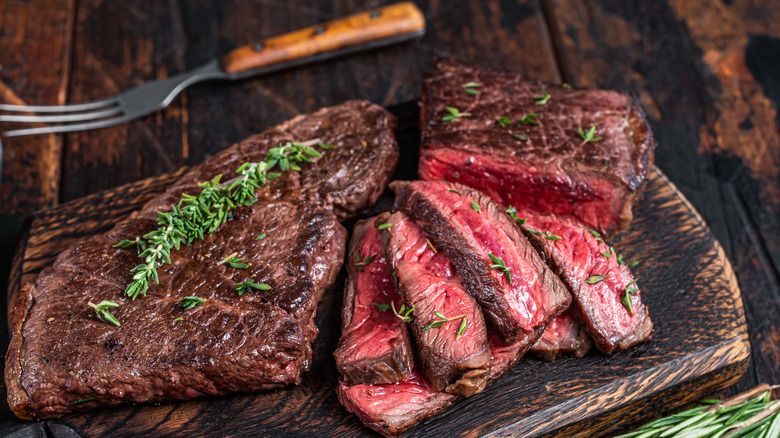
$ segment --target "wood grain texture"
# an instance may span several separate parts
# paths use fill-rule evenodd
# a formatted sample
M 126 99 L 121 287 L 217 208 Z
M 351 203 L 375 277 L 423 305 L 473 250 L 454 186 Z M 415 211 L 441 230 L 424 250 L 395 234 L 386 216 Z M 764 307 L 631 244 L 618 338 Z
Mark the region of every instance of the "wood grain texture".
M 657 140 L 656 163 L 671 177 L 706 220 L 734 266 L 742 288 L 754 357 L 744 381 L 718 396 L 726 396 L 765 382 L 780 382 L 780 328 L 780 203 L 777 198 L 780 139 L 778 108 L 780 101 L 780 57 L 780 41 L 776 23 L 780 15 L 780 5 L 776 2 L 741 0 L 708 2 L 671 0 L 654 2 L 616 1 L 543 0 L 543 5 L 565 80 L 578 85 L 621 89 L 634 93 L 645 108 Z
M 661 172 L 654 168 L 645 196 L 630 230 L 616 237 L 614 245 L 629 260 L 642 260 L 634 270 L 639 278 L 656 332 L 652 341 L 608 357 L 593 353 L 582 359 L 566 359 L 551 363 L 526 358 L 491 387 L 409 432 L 407 436 L 527 436 L 594 437 L 647 417 L 649 411 L 639 409 L 647 400 L 670 408 L 737 381 L 747 367 L 749 345 L 739 289 L 727 258 L 699 215 Z M 302 386 L 268 393 L 158 405 L 144 405 L 73 415 L 54 422 L 83 436 L 198 435 L 371 436 L 368 430 L 339 404 L 334 391 L 338 375 L 332 355 L 339 338 L 341 299 L 340 289 L 328 292 L 319 307 L 317 322 L 321 332 L 314 346 L 315 354 L 312 369 L 304 375 Z M 169 183 L 173 177 L 163 177 L 105 192 L 41 212 L 33 219 L 21 263 L 22 277 L 29 280 L 66 245 L 93 233 L 108 228 Z M 413 177 L 417 159 L 417 111 L 413 103 L 394 109 L 400 115 L 399 132 L 403 154 L 395 179 Z M 390 202 L 386 197 L 376 209 Z

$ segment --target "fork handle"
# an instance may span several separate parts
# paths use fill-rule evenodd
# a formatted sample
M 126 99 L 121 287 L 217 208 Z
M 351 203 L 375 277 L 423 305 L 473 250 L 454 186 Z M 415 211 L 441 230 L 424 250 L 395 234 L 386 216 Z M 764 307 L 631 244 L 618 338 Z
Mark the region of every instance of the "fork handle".
M 301 60 L 319 55 L 318 59 L 323 59 L 328 54 L 338 55 L 340 52 L 353 51 L 394 42 L 405 35 L 414 36 L 421 35 L 425 28 L 425 20 L 421 11 L 412 2 L 401 2 L 278 36 L 273 37 L 235 49 L 222 57 L 220 63 L 224 71 L 232 74 L 243 73 L 275 65 Z

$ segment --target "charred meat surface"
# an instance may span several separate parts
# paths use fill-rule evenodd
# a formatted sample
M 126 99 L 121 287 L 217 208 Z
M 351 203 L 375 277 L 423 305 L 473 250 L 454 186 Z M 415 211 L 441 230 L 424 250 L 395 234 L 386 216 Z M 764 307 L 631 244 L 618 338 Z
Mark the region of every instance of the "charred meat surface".
M 450 60 L 441 59 L 436 62 L 433 74 L 423 80 L 421 120 L 421 148 L 419 175 L 421 179 L 459 182 L 480 190 L 505 206 L 513 205 L 575 218 L 602 232 L 609 232 L 627 227 L 632 218 L 632 209 L 644 189 L 648 169 L 652 166 L 655 143 L 643 112 L 635 100 L 627 94 L 604 90 L 582 90 L 544 83 L 513 73 L 485 69 Z M 479 94 L 466 93 L 463 85 L 472 82 L 480 83 Z
M 394 384 L 372 385 L 356 385 L 350 386 L 343 378 L 339 380 L 337 391 L 339 401 L 351 412 L 358 416 L 365 425 L 385 436 L 391 436 L 399 434 L 422 421 L 446 410 L 458 397 L 446 392 L 435 390 L 416 370 L 411 378 Z
M 342 314 L 342 334 L 335 355 L 337 367 L 349 384 L 373 384 L 392 383 L 411 378 L 414 361 L 412 349 L 407 330 L 407 325 L 392 309 L 401 310 L 402 297 L 397 293 L 383 254 L 377 231 L 372 218 L 357 223 L 354 228 L 347 260 L 348 278 L 344 295 L 344 304 Z
M 390 184 L 396 194 L 395 208 L 407 214 L 419 224 L 434 244 L 450 258 L 468 291 L 481 305 L 486 319 L 496 331 L 505 344 L 511 344 L 543 329 L 550 321 L 568 307 L 571 297 L 560 280 L 545 264 L 514 222 L 499 205 L 484 194 L 460 184 L 437 181 L 396 182 Z
M 380 232 L 382 246 L 407 309 L 414 309 L 409 323 L 415 340 L 421 371 L 436 390 L 466 397 L 479 393 L 484 389 L 492 363 L 491 355 L 488 346 L 486 325 L 480 307 L 464 288 L 460 276 L 455 273 L 451 261 L 443 251 L 437 251 L 417 224 L 401 212 L 380 215 L 376 223 L 385 227 Z
M 552 321 L 545 330 L 541 338 L 530 348 L 529 352 L 536 357 L 544 360 L 551 361 L 556 359 L 564 355 L 569 355 L 577 358 L 581 358 L 591 349 L 593 344 L 584 327 L 571 315 L 571 307 Z
M 291 120 L 229 148 L 190 171 L 163 194 L 107 232 L 82 241 L 59 254 L 53 266 L 43 270 L 34 284 L 28 284 L 18 293 L 11 314 L 12 338 L 6 358 L 5 378 L 9 404 L 16 416 L 26 419 L 55 418 L 70 412 L 133 402 L 152 402 L 275 388 L 298 383 L 311 362 L 311 345 L 318 333 L 313 319 L 318 301 L 335 280 L 343 261 L 347 235 L 337 219 L 351 217 L 369 207 L 386 185 L 398 155 L 393 133 L 394 117 L 381 108 L 368 102 L 352 101 Z M 198 183 L 222 173 L 225 180 L 231 179 L 242 162 L 262 159 L 269 150 L 286 141 L 306 142 L 314 139 L 335 146 L 314 163 L 303 165 L 301 172 L 287 172 L 258 191 L 261 202 L 235 210 L 235 216 L 213 234 L 171 253 L 171 263 L 158 267 L 159 284 L 151 284 L 147 294 L 133 301 L 123 295 L 132 278 L 131 269 L 142 262 L 135 248 L 114 248 L 120 240 L 137 238 L 157 228 L 156 213 L 169 209 L 184 194 L 199 194 Z M 99 319 L 88 303 L 111 299 L 120 305 L 110 311 L 121 323 L 121 328 Z M 207 301 L 186 311 L 178 301 L 193 294 Z M 236 286 L 247 281 L 268 285 L 268 290 L 251 287 L 240 296 Z M 234 255 L 247 265 L 241 269 L 220 261 Z
M 618 349 L 624 349 L 648 339 L 652 333 L 653 326 L 641 297 L 640 289 L 625 260 L 595 232 L 572 220 L 549 215 L 535 215 L 519 213 L 520 217 L 528 219 L 522 227 L 529 239 L 572 292 L 574 299 L 571 309 L 576 318 L 584 322 L 585 328 L 601 352 L 609 354 Z

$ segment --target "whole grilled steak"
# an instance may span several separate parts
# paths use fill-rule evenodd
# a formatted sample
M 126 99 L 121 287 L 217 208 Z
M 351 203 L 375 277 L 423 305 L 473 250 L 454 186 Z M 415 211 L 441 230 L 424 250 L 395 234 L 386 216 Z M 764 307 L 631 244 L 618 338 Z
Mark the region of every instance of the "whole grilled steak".
M 348 256 L 348 278 L 345 291 L 342 315 L 342 334 L 335 355 L 337 368 L 350 384 L 369 384 L 394 383 L 411 377 L 414 361 L 411 343 L 408 336 L 407 324 L 388 309 L 380 310 L 379 306 L 392 303 L 395 309 L 401 310 L 402 299 L 396 290 L 383 255 L 377 231 L 372 218 L 355 224 Z
M 343 260 L 346 232 L 336 219 L 353 216 L 374 202 L 392 172 L 398 153 L 392 130 L 394 118 L 380 107 L 364 102 L 353 101 L 296 118 L 231 147 L 189 172 L 173 187 L 104 234 L 94 236 L 60 253 L 53 266 L 43 270 L 34 284 L 28 284 L 17 294 L 11 316 L 12 338 L 6 358 L 5 378 L 9 405 L 16 415 L 25 419 L 55 418 L 69 412 L 134 402 L 153 402 L 273 388 L 298 383 L 302 373 L 310 367 L 311 346 L 318 333 L 313 321 L 318 299 L 334 282 Z M 237 210 L 234 217 L 215 233 L 171 253 L 171 263 L 159 266 L 159 284 L 151 284 L 147 295 L 132 301 L 122 293 L 133 275 L 130 270 L 141 262 L 134 248 L 113 248 L 122 239 L 133 239 L 157 228 L 156 214 L 180 198 L 182 193 L 198 194 L 197 183 L 223 173 L 226 181 L 236 175 L 235 170 L 244 161 L 262 159 L 267 151 L 285 141 L 318 140 L 336 146 L 315 163 L 303 165 L 300 172 L 288 172 L 259 191 L 261 202 Z M 87 304 L 111 299 L 120 305 L 110 310 L 121 323 L 121 328 L 100 320 Z M 252 289 L 239 296 L 235 285 L 249 280 L 270 285 L 270 291 Z M 177 302 L 192 294 L 208 301 L 190 310 L 184 310 Z M 220 261 L 234 254 L 249 265 L 243 270 Z
M 584 327 L 572 316 L 571 307 L 552 321 L 545 330 L 543 336 L 528 350 L 531 354 L 543 360 L 552 361 L 564 355 L 570 355 L 579 358 L 583 357 L 592 347 L 593 344 Z
M 418 354 L 420 369 L 435 389 L 466 397 L 479 393 L 485 388 L 492 361 L 488 345 L 486 325 L 480 307 L 464 288 L 449 259 L 443 252 L 436 251 L 418 225 L 400 211 L 393 214 L 385 213 L 378 217 L 376 224 L 385 227 L 380 232 L 383 249 L 407 308 L 414 308 L 410 324 Z
M 625 94 L 603 90 L 579 90 L 543 83 L 517 74 L 484 69 L 442 58 L 436 62 L 433 74 L 423 81 L 421 123 L 422 136 L 419 174 L 421 179 L 459 182 L 480 190 L 505 206 L 511 205 L 573 217 L 604 233 L 627 227 L 632 218 L 632 208 L 644 189 L 647 172 L 653 161 L 654 140 L 642 111 L 634 99 Z M 477 94 L 469 94 L 463 85 L 478 82 Z M 592 126 L 596 129 L 589 142 L 584 140 L 587 134 Z M 458 117 L 451 113 L 452 108 L 465 115 Z
M 441 248 L 452 261 L 466 288 L 482 307 L 486 318 L 506 345 L 540 333 L 551 320 L 568 307 L 571 297 L 560 280 L 545 264 L 514 222 L 499 205 L 484 194 L 460 184 L 437 181 L 395 182 L 390 185 L 396 193 L 395 208 L 407 214 L 419 224 L 437 248 Z
M 570 289 L 575 299 L 570 308 L 573 316 L 584 322 L 585 328 L 595 342 L 597 348 L 607 355 L 617 349 L 624 349 L 649 338 L 654 330 L 634 277 L 620 255 L 593 232 L 572 220 L 550 215 L 519 214 L 527 221 L 522 227 L 531 242 L 540 252 L 542 256 Z

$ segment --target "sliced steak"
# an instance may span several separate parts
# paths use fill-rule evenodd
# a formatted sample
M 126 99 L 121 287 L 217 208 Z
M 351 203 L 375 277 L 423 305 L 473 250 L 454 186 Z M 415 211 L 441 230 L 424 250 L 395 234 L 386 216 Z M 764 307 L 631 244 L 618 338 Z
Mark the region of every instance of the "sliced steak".
M 520 213 L 520 217 L 527 218 L 523 228 L 532 244 L 539 250 L 543 257 L 571 290 L 575 301 L 571 308 L 574 316 L 583 321 L 586 329 L 600 351 L 607 354 L 619 349 L 624 349 L 649 338 L 654 330 L 634 277 L 625 263 L 621 263 L 617 253 L 586 227 L 572 220 L 549 215 L 533 215 Z M 630 309 L 623 302 L 624 296 L 630 299 Z
M 399 434 L 418 423 L 447 409 L 457 399 L 454 395 L 434 389 L 416 370 L 412 378 L 397 383 L 380 385 L 357 385 L 349 386 L 345 379 L 340 379 L 337 391 L 338 398 L 347 410 L 357 415 L 365 425 L 385 436 L 391 436 Z
M 437 251 L 417 224 L 400 211 L 393 214 L 385 213 L 378 217 L 376 224 L 385 227 L 380 232 L 383 249 L 397 283 L 407 309 L 413 308 L 411 327 L 417 349 L 420 368 L 423 374 L 436 390 L 466 397 L 479 393 L 484 389 L 492 363 L 491 355 L 488 346 L 486 326 L 480 307 L 464 288 L 460 276 L 455 273 L 451 261 L 444 252 Z
M 531 354 L 538 358 L 549 361 L 554 360 L 564 355 L 569 355 L 579 358 L 583 357 L 592 347 L 593 344 L 583 325 L 576 320 L 572 315 L 571 307 L 552 321 L 545 330 L 542 336 L 529 350 Z
M 383 255 L 377 231 L 372 218 L 366 221 L 359 221 L 355 226 L 351 240 L 348 258 L 348 278 L 344 295 L 344 303 L 342 315 L 342 334 L 335 355 L 337 367 L 349 384 L 365 384 L 370 385 L 395 382 L 411 378 L 414 360 L 406 324 L 391 311 L 381 311 L 378 306 L 393 303 L 396 309 L 401 309 L 402 299 L 396 290 Z
M 228 149 L 192 170 L 170 189 L 106 233 L 82 241 L 60 254 L 52 267 L 43 270 L 36 281 L 17 294 L 11 315 L 12 337 L 6 357 L 5 379 L 9 404 L 16 416 L 26 419 L 54 418 L 69 412 L 132 402 L 155 402 L 245 391 L 254 391 L 298 383 L 311 362 L 311 345 L 318 333 L 313 319 L 320 296 L 333 284 L 343 262 L 346 234 L 334 211 L 343 219 L 367 208 L 384 188 L 398 154 L 392 133 L 393 117 L 376 105 L 353 101 L 290 121 Z M 196 194 L 201 190 L 195 184 L 223 172 L 225 180 L 233 177 L 242 160 L 260 159 L 280 141 L 305 141 L 315 138 L 336 146 L 315 163 L 302 166 L 302 172 L 290 172 L 259 191 L 262 202 L 236 210 L 235 216 L 215 233 L 171 253 L 171 263 L 158 267 L 159 284 L 151 284 L 146 296 L 134 300 L 124 297 L 124 287 L 132 280 L 131 268 L 141 263 L 135 248 L 121 249 L 112 247 L 123 239 L 133 239 L 157 228 L 156 215 L 185 193 Z M 120 305 L 110 310 L 121 323 L 121 328 L 99 320 L 87 303 L 110 299 Z M 238 296 L 235 284 L 249 280 L 270 285 L 270 291 L 252 289 Z M 208 301 L 186 312 L 177 302 L 189 294 Z M 244 270 L 218 262 L 233 253 L 249 264 Z M 255 239 L 265 232 L 266 239 Z
M 419 224 L 437 248 L 441 248 L 452 261 L 466 288 L 482 307 L 486 319 L 495 329 L 505 344 L 514 343 L 545 327 L 550 321 L 568 307 L 571 297 L 560 280 L 545 264 L 514 222 L 498 204 L 482 193 L 459 184 L 429 181 L 395 182 L 390 185 L 396 193 L 395 208 L 407 214 Z M 500 263 L 505 265 L 504 269 L 494 266 Z
M 626 94 L 604 90 L 582 90 L 544 83 L 517 74 L 486 69 L 445 59 L 436 62 L 433 74 L 423 80 L 421 122 L 421 148 L 419 175 L 421 179 L 459 182 L 480 190 L 503 205 L 525 206 L 541 212 L 551 211 L 557 214 L 573 217 L 602 232 L 626 228 L 632 218 L 632 209 L 644 189 L 648 169 L 652 166 L 655 142 L 642 110 L 634 99 Z M 480 82 L 479 94 L 468 94 L 462 85 L 471 82 Z M 584 142 L 578 130 L 586 132 L 595 125 L 594 141 Z M 448 107 L 469 115 L 453 119 Z M 547 92 L 550 98 L 542 106 L 537 98 Z M 539 115 L 534 119 L 520 120 L 530 114 Z

